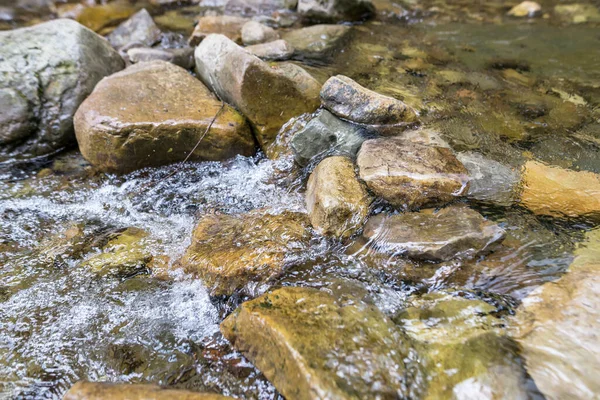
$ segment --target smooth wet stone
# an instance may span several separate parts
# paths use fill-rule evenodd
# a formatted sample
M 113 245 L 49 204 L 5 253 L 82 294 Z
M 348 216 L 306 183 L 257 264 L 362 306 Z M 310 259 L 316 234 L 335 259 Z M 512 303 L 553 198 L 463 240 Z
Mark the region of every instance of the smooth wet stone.
M 292 118 L 308 112 L 313 112 L 319 105 L 319 94 L 320 84 L 302 68 L 293 64 L 285 64 L 269 65 L 222 35 L 209 35 L 197 48 L 195 54 L 197 72 L 200 78 L 222 99 L 235 107 L 248 118 L 252 125 L 256 137 L 263 150 L 274 141 L 280 128 Z
M 417 116 L 414 110 L 401 101 L 375 92 L 365 88 L 346 76 L 338 75 L 329 79 L 323 86 L 320 93 L 322 103 L 324 107 L 337 116 L 346 120 L 362 124 L 375 125 L 406 125 L 417 121 Z
M 298 0 L 298 12 L 306 18 L 311 20 L 328 21 L 357 21 L 366 19 L 374 15 L 375 11 L 375 7 L 370 0 L 328 0 L 324 1 L 312 0 Z
M 441 205 L 465 194 L 468 190 L 468 171 L 449 149 L 444 147 L 431 146 L 413 142 L 402 137 L 371 139 L 364 142 L 357 156 L 357 163 L 361 178 L 375 194 L 395 206 L 409 209 L 413 209 L 428 205 Z
M 290 145 L 297 163 L 304 166 L 316 157 L 321 156 L 326 154 L 355 156 L 363 142 L 369 137 L 369 131 L 363 127 L 346 122 L 339 119 L 326 110 L 320 110 L 316 116 L 306 124 L 304 128 L 297 132 L 291 139 Z
M 411 386 L 415 379 L 416 372 L 409 358 L 409 347 L 402 334 L 387 317 L 376 308 L 359 300 L 339 301 L 329 293 L 315 289 L 288 287 L 267 294 L 241 305 L 221 325 L 221 330 L 225 337 L 253 363 L 274 385 L 281 394 L 289 399 L 363 399 L 374 398 L 409 398 L 416 395 Z
M 101 37 L 74 21 L 59 19 L 30 27 L 0 33 L 0 161 L 5 157 L 28 157 L 39 156 L 54 152 L 74 143 L 73 126 L 73 116 L 81 103 L 92 91 L 97 82 L 104 77 L 124 68 L 124 62 L 116 51 Z
M 290 59 L 294 54 L 295 50 L 289 43 L 282 39 L 260 44 L 248 46 L 245 49 L 256 56 L 263 60 L 269 61 L 284 61 Z
M 262 24 L 256 21 L 249 21 L 243 25 L 241 31 L 241 35 L 243 44 L 247 46 L 252 45 L 263 43 L 271 42 L 280 38 L 279 34 L 272 28 Z
M 505 236 L 505 231 L 493 222 L 487 220 L 479 213 L 463 205 L 449 206 L 437 212 L 426 211 L 393 215 L 381 214 L 370 217 L 364 228 L 363 237 L 369 241 L 372 248 L 381 253 L 406 255 L 411 258 L 439 261 L 449 260 L 455 258 L 472 258 L 476 256 L 493 250 L 495 244 L 501 243 Z
M 131 63 L 147 62 L 159 60 L 169 62 L 179 66 L 185 69 L 191 69 L 194 65 L 194 49 L 191 47 L 187 47 L 183 48 L 170 49 L 148 48 L 133 48 L 128 50 L 127 54 Z
M 224 15 L 218 16 L 204 16 L 199 19 L 189 40 L 189 44 L 194 47 L 201 43 L 209 34 L 219 34 L 224 35 L 236 43 L 241 44 L 242 42 L 241 29 L 250 20 L 246 18 L 236 16 Z
M 135 384 L 79 381 L 70 388 L 68 392 L 64 395 L 63 400 L 105 400 L 109 399 L 114 400 L 226 400 L 233 398 L 210 393 L 201 393 L 182 390 L 162 388 L 158 385 L 146 384 Z
M 586 171 L 575 171 L 548 165 L 535 161 L 529 161 L 523 166 L 520 199 L 520 203 L 535 214 L 548 215 L 558 217 L 589 217 L 598 218 L 600 214 L 600 175 Z
M 469 177 L 469 188 L 466 196 L 482 201 L 487 201 L 506 206 L 511 205 L 517 198 L 518 187 L 520 176 L 518 171 L 494 160 L 487 158 L 479 153 L 471 152 L 462 152 L 457 154 L 457 159 L 466 167 Z
M 507 322 L 496 316 L 501 309 L 475 297 L 470 291 L 458 291 L 436 292 L 410 297 L 406 308 L 393 318 L 414 341 L 421 354 L 428 382 L 425 399 L 528 399 L 526 373 L 518 354 L 518 346 L 504 335 L 501 328 Z
M 319 163 L 310 176 L 308 181 L 305 200 L 312 226 L 319 232 L 325 235 L 345 238 L 350 236 L 360 229 L 369 212 L 370 198 L 363 184 L 357 180 L 353 162 L 349 158 L 341 156 L 327 157 Z
M 542 10 L 540 5 L 533 1 L 524 1 L 510 9 L 507 15 L 515 17 L 529 17 L 529 18 L 541 15 Z
M 213 295 L 229 295 L 249 285 L 261 285 L 280 275 L 291 263 L 305 252 L 310 236 L 308 219 L 305 214 L 286 212 L 276 215 L 266 214 L 258 210 L 246 214 L 236 215 L 207 215 L 202 217 L 194 230 L 192 241 L 180 263 L 186 271 L 202 279 Z
M 125 22 L 121 24 L 112 32 L 106 37 L 112 46 L 118 49 L 133 44 L 144 46 L 151 46 L 160 40 L 161 31 L 155 23 L 151 16 L 146 9 L 142 9 Z
M 575 252 L 576 257 L 565 274 L 558 280 L 546 283 L 535 290 L 526 297 L 517 311 L 516 319 L 518 326 L 516 337 L 522 347 L 528 371 L 543 394 L 549 400 L 570 399 L 594 399 L 600 391 L 600 382 L 597 375 L 600 370 L 600 342 L 597 335 L 600 330 L 600 245 L 600 231 L 596 229 L 586 233 L 585 240 Z
M 351 30 L 351 26 L 341 25 L 333 25 L 321 24 L 290 31 L 282 34 L 282 38 L 292 45 L 296 50 L 299 57 L 310 59 L 322 59 L 331 56 L 333 52 L 341 47 L 345 42 Z
M 113 2 L 98 4 L 83 8 L 76 16 L 76 20 L 81 24 L 96 32 L 102 33 L 105 30 L 115 26 L 119 23 L 131 17 L 140 7 L 136 7 L 133 3 L 125 1 L 111 1 Z
M 244 117 L 228 105 L 224 106 L 211 128 L 205 135 L 207 128 L 221 107 L 221 102 L 199 81 L 182 68 L 163 61 L 154 61 L 134 65 L 101 81 L 79 109 L 75 117 L 75 129 L 80 150 L 86 159 L 99 170 L 122 173 L 145 167 L 163 165 L 184 160 L 202 137 L 200 144 L 189 160 L 223 160 L 239 154 L 248 156 L 254 154 L 255 144 L 249 127 Z

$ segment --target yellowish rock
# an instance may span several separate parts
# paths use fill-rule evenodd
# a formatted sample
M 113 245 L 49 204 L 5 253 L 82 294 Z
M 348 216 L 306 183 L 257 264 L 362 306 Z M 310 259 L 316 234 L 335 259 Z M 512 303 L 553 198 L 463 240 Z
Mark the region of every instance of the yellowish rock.
M 533 17 L 541 14 L 541 7 L 538 3 L 531 1 L 523 1 L 523 2 L 513 7 L 508 13 L 509 16 L 518 17 Z
M 522 205 L 526 207 L 536 214 L 560 217 L 600 216 L 600 175 L 586 171 L 574 171 L 548 165 L 535 161 L 528 161 L 523 168 L 522 189 L 520 197 Z
M 232 398 L 216 394 L 206 393 L 199 393 L 182 390 L 164 389 L 156 385 L 144 384 L 126 384 L 100 383 L 80 381 L 73 385 L 69 391 L 64 396 L 63 400 L 164 400 L 226 400 Z
M 250 20 L 242 17 L 223 15 L 218 16 L 205 16 L 200 18 L 192 33 L 192 34 L 188 41 L 191 46 L 196 46 L 207 36 L 214 33 L 219 34 L 223 34 L 236 43 L 241 44 L 242 42 L 242 35 L 241 31 L 243 26 Z
M 339 237 L 349 237 L 361 227 L 364 220 L 368 214 L 370 201 L 369 196 L 363 184 L 357 179 L 352 161 L 344 156 L 334 156 L 322 160 L 312 173 L 308 181 L 306 196 L 306 205 L 313 227 L 324 234 Z

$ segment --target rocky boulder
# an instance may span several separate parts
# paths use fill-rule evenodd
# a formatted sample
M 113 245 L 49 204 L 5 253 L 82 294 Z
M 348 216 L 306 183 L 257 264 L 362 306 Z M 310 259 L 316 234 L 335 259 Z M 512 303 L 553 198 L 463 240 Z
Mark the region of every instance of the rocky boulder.
M 279 34 L 272 28 L 262 24 L 256 21 L 250 21 L 243 25 L 241 31 L 242 41 L 245 46 L 252 45 L 263 43 L 271 42 L 275 40 L 279 39 Z
M 302 166 L 306 165 L 316 157 L 327 155 L 346 155 L 354 157 L 358 151 L 363 142 L 370 136 L 368 131 L 363 127 L 346 122 L 339 119 L 326 110 L 320 110 L 315 117 L 308 122 L 305 126 L 293 136 L 290 143 L 296 162 Z
M 468 171 L 448 148 L 428 145 L 412 141 L 402 137 L 371 139 L 364 142 L 357 156 L 357 161 L 361 178 L 373 192 L 395 206 L 410 209 L 418 208 L 422 206 L 439 205 L 449 202 L 467 192 L 469 185 Z
M 332 53 L 343 45 L 349 37 L 351 27 L 344 25 L 333 25 L 321 24 L 294 30 L 282 34 L 282 38 L 292 45 L 296 50 L 298 56 L 302 58 L 322 60 L 332 55 Z
M 302 68 L 292 64 L 269 65 L 222 35 L 209 35 L 197 48 L 195 54 L 197 74 L 221 99 L 233 105 L 248 118 L 252 125 L 257 139 L 262 148 L 266 149 L 275 139 L 279 129 L 293 117 L 315 110 L 319 104 L 318 93 L 321 85 Z
M 207 215 L 202 218 L 194 230 L 192 242 L 180 262 L 185 271 L 201 278 L 213 295 L 231 295 L 237 290 L 252 285 L 263 284 L 278 276 L 292 263 L 304 253 L 311 236 L 308 230 L 309 224 L 305 214 L 287 212 L 277 215 L 266 214 L 260 211 L 254 211 L 248 214 L 236 215 Z
M 348 77 L 341 75 L 337 75 L 326 81 L 320 92 L 321 100 L 324 107 L 337 116 L 343 119 L 362 124 L 373 125 L 393 125 L 404 126 L 417 121 L 417 116 L 414 110 L 401 101 L 366 89 Z
M 600 391 L 600 382 L 597 378 L 597 373 L 600 369 L 600 342 L 597 337 L 600 327 L 600 243 L 600 230 L 587 232 L 585 241 L 575 253 L 576 257 L 564 276 L 556 281 L 545 283 L 525 298 L 517 311 L 517 339 L 522 347 L 528 371 L 545 397 L 552 400 L 565 399 L 594 399 Z
M 536 214 L 560 217 L 590 217 L 597 219 L 600 215 L 600 175 L 586 171 L 575 171 L 548 165 L 535 161 L 529 161 L 523 166 L 520 199 L 521 204 Z
M 439 261 L 443 261 L 455 258 L 471 258 L 490 251 L 494 245 L 504 239 L 505 231 L 497 225 L 484 219 L 482 215 L 464 205 L 447 207 L 435 213 L 424 211 L 416 213 L 406 213 L 394 215 L 380 214 L 371 217 L 365 226 L 363 236 L 377 252 L 396 255 L 401 254 L 412 258 Z
M 108 399 L 115 400 L 225 400 L 233 398 L 210 393 L 204 393 L 192 392 L 184 390 L 166 389 L 156 385 L 146 384 L 125 384 L 98 382 L 100 383 L 80 381 L 73 385 L 68 392 L 64 395 L 63 400 L 104 400 Z
M 327 158 L 320 162 L 309 177 L 306 193 L 306 205 L 312 225 L 316 230 L 325 235 L 345 238 L 350 236 L 360 229 L 369 211 L 370 198 L 364 186 L 357 178 L 352 161 L 346 157 L 335 156 Z
M 289 43 L 284 40 L 276 40 L 271 42 L 253 45 L 246 47 L 245 49 L 256 56 L 263 60 L 282 61 L 290 59 L 294 55 L 295 50 Z
M 329 293 L 313 289 L 289 287 L 274 291 L 249 302 L 245 302 L 221 324 L 221 330 L 225 337 L 253 363 L 274 385 L 281 394 L 289 399 L 351 399 L 374 398 L 403 398 L 416 397 L 409 384 L 415 380 L 416 368 L 409 358 L 409 347 L 401 333 L 388 318 L 377 309 L 359 300 L 349 301 L 338 301 Z
M 323 21 L 355 21 L 367 19 L 375 14 L 375 7 L 370 0 L 328 0 L 324 1 L 312 0 L 298 0 L 298 12 L 308 19 Z
M 117 49 L 127 46 L 151 46 L 160 40 L 161 31 L 156 24 L 146 9 L 142 9 L 120 25 L 106 37 L 111 45 Z
M 30 27 L 0 33 L 0 161 L 5 157 L 31 157 L 49 154 L 74 143 L 73 126 L 73 116 L 81 103 L 92 91 L 97 82 L 104 77 L 124 68 L 124 61 L 105 39 L 72 20 L 59 19 Z
M 101 81 L 79 109 L 75 117 L 75 130 L 80 150 L 86 159 L 100 170 L 122 173 L 145 167 L 163 165 L 184 160 L 202 137 L 201 143 L 191 156 L 190 160 L 224 160 L 237 154 L 252 155 L 256 149 L 250 129 L 243 116 L 226 104 L 221 111 L 221 102 L 199 81 L 181 68 L 162 60 L 134 65 Z M 219 114 L 211 128 L 206 130 L 217 113 Z
M 219 34 L 224 35 L 236 43 L 241 44 L 242 42 L 241 29 L 249 20 L 249 19 L 241 17 L 226 15 L 222 15 L 218 16 L 204 16 L 199 19 L 189 40 L 190 46 L 197 46 L 207 36 L 211 34 Z

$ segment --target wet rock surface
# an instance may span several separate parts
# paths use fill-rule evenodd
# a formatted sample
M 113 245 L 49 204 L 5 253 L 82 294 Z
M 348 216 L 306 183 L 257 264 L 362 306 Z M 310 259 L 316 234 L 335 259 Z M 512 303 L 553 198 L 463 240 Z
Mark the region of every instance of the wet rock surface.
M 203 217 L 194 229 L 191 246 L 187 250 L 180 262 L 186 271 L 201 278 L 213 295 L 229 295 L 244 287 L 264 284 L 283 273 L 287 267 L 302 256 L 311 236 L 308 230 L 308 220 L 304 214 L 287 212 L 277 215 L 266 214 L 259 211 L 247 214 L 237 215 L 210 215 Z
M 233 398 L 215 394 L 207 393 L 199 393 L 182 390 L 168 389 L 164 389 L 156 385 L 142 384 L 123 384 L 101 383 L 86 382 L 82 381 L 74 385 L 64 396 L 64 400 L 100 400 L 104 399 L 125 400 L 195 400 L 225 400 Z
M 340 156 L 334 156 L 322 160 L 313 171 L 308 181 L 306 195 L 306 205 L 312 225 L 316 230 L 324 234 L 339 237 L 349 237 L 362 227 L 363 222 L 368 214 L 370 199 L 365 187 L 356 177 L 354 165 L 350 159 Z
M 298 56 L 302 58 L 313 59 L 322 59 L 332 55 L 335 50 L 342 46 L 351 30 L 351 27 L 343 25 L 335 25 L 321 24 L 294 30 L 282 34 L 282 38 L 292 45 L 296 50 Z
M 199 19 L 189 40 L 189 44 L 192 46 L 197 46 L 207 36 L 211 34 L 220 34 L 224 35 L 236 43 L 241 44 L 242 42 L 241 29 L 250 19 L 236 16 L 224 15 L 222 16 L 205 16 Z
M 363 236 L 368 240 L 375 251 L 395 255 L 406 255 L 411 258 L 431 260 L 448 260 L 456 257 L 469 258 L 488 252 L 505 237 L 504 230 L 492 222 L 485 220 L 479 213 L 464 206 L 449 206 L 437 212 L 406 213 L 394 215 L 380 214 L 370 217 L 364 229 Z
M 149 166 L 156 166 L 184 160 L 202 137 L 201 143 L 189 159 L 198 160 L 221 160 L 238 154 L 253 155 L 255 145 L 249 127 L 242 116 L 226 104 L 221 112 L 221 104 L 203 84 L 179 67 L 163 61 L 136 64 L 102 81 L 79 109 L 75 118 L 75 129 L 81 152 L 92 164 L 101 170 L 115 172 L 126 172 Z M 207 131 L 212 119 L 219 113 L 211 129 Z
M 289 60 L 294 54 L 295 50 L 289 43 L 282 39 L 260 44 L 248 46 L 245 49 L 256 56 L 263 60 L 268 61 L 270 60 L 275 61 L 282 61 Z
M 301 67 L 293 64 L 282 64 L 271 66 L 237 45 L 222 35 L 211 35 L 198 46 L 195 53 L 196 70 L 201 79 L 223 100 L 233 105 L 245 115 L 252 124 L 258 143 L 264 148 L 273 142 L 278 131 L 290 118 L 315 110 L 318 106 L 319 83 Z
M 254 363 L 286 398 L 310 399 L 315 398 L 361 398 L 407 396 L 413 395 L 412 388 L 406 385 L 406 377 L 418 374 L 407 350 L 407 344 L 400 331 L 376 308 L 356 300 L 338 300 L 327 292 L 306 288 L 283 288 L 243 304 L 221 324 L 222 333 Z
M 39 156 L 54 152 L 74 143 L 73 126 L 73 116 L 81 103 L 91 92 L 97 82 L 104 77 L 123 68 L 124 64 L 121 58 L 104 39 L 72 20 L 56 20 L 29 28 L 0 32 L 0 69 L 2 76 L 0 87 L 0 159 L 13 156 L 22 157 Z
M 278 33 L 272 28 L 262 24 L 256 21 L 249 21 L 242 26 L 241 31 L 241 35 L 243 44 L 247 46 L 252 45 L 263 43 L 271 42 L 280 38 Z
M 166 61 L 172 63 L 185 69 L 191 69 L 194 65 L 194 49 L 190 47 L 186 47 L 187 48 L 171 49 L 139 48 L 132 48 L 127 51 L 127 55 L 132 63 L 147 62 L 159 60 L 160 61 Z
M 120 25 L 107 36 L 107 38 L 111 45 L 117 49 L 127 46 L 137 45 L 140 46 L 151 46 L 160 40 L 161 31 L 155 23 L 151 16 L 146 9 L 142 9 L 125 22 Z
M 375 12 L 375 7 L 370 0 L 330 0 L 326 1 L 306 0 L 298 0 L 298 12 L 308 19 L 326 21 L 355 21 L 370 18 Z
M 400 137 L 390 138 L 371 139 L 364 142 L 357 156 L 357 163 L 360 173 L 360 177 L 375 194 L 381 197 L 393 205 L 404 208 L 412 209 L 428 205 L 439 205 L 449 202 L 466 193 L 468 189 L 468 173 L 466 169 L 448 148 L 426 145 Z

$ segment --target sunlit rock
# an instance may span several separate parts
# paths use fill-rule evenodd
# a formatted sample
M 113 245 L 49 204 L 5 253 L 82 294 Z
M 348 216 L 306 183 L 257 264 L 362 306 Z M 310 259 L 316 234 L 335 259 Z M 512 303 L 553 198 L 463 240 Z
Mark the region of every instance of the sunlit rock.
M 118 49 L 128 45 L 147 46 L 151 46 L 160 40 L 161 31 L 156 24 L 146 9 L 142 9 L 125 22 L 121 24 L 112 32 L 106 37 L 112 46 Z
M 221 99 L 233 105 L 251 121 L 257 141 L 265 149 L 274 141 L 279 129 L 293 117 L 313 111 L 318 107 L 320 84 L 302 68 L 294 64 L 285 64 L 269 65 L 222 35 L 209 35 L 195 50 L 196 70 L 199 76 Z
M 335 156 L 326 158 L 320 162 L 309 177 L 306 193 L 306 205 L 312 225 L 316 230 L 324 234 L 339 237 L 349 237 L 360 228 L 369 211 L 370 198 L 363 184 L 357 180 L 353 162 L 346 157 Z
M 76 16 L 76 20 L 81 24 L 96 32 L 103 34 L 112 27 L 132 16 L 140 7 L 130 2 L 118 1 L 98 4 L 83 8 Z
M 518 346 L 510 339 L 504 336 L 501 329 L 505 322 L 497 316 L 502 309 L 500 305 L 493 305 L 475 297 L 473 293 L 464 291 L 437 292 L 409 298 L 408 307 L 398 314 L 394 319 L 414 341 L 421 355 L 428 382 L 425 399 L 529 399 L 526 374 L 518 354 Z
M 400 255 L 405 254 L 409 257 L 417 259 L 436 260 L 448 260 L 454 258 L 472 258 L 477 255 L 486 253 L 493 249 L 494 245 L 501 241 L 505 235 L 504 230 L 475 211 L 465 206 L 449 206 L 437 212 L 424 211 L 417 213 L 405 213 L 393 215 L 381 214 L 370 217 L 363 231 L 363 235 L 377 252 Z
M 331 294 L 314 289 L 289 287 L 274 291 L 254 300 L 244 303 L 221 324 L 221 330 L 226 338 L 249 359 L 287 399 L 345 399 L 418 397 L 411 383 L 415 382 L 418 373 L 410 355 L 409 346 L 402 334 L 387 317 L 376 308 L 359 300 L 338 301 Z
M 338 75 L 329 79 L 322 87 L 320 94 L 323 106 L 338 117 L 357 123 L 372 125 L 404 125 L 416 122 L 417 118 L 415 111 L 401 101 L 372 91 L 361 86 L 349 78 L 342 75 Z
M 361 178 L 373 192 L 395 206 L 412 209 L 428 205 L 438 205 L 446 203 L 466 193 L 468 189 L 468 172 L 449 148 L 426 145 L 400 137 L 387 138 L 373 139 L 365 141 L 358 153 L 357 160 Z
M 101 37 L 79 24 L 71 20 L 59 19 L 34 26 L 0 33 L 0 162 L 3 157 L 19 156 L 24 157 L 39 156 L 54 152 L 74 143 L 73 126 L 73 116 L 81 103 L 92 91 L 97 82 L 104 77 L 122 69 L 125 65 L 118 53 Z
M 370 0 L 328 0 L 324 1 L 310 0 L 298 0 L 298 12 L 307 18 L 312 20 L 331 21 L 353 21 L 362 20 L 371 17 L 375 12 L 375 7 Z
M 303 58 L 314 59 L 323 59 L 332 55 L 333 52 L 341 47 L 346 41 L 351 30 L 351 27 L 344 25 L 330 25 L 324 24 L 322 25 L 316 25 L 290 31 L 282 34 L 282 38 L 292 45 L 295 48 L 298 55 Z
M 294 154 L 296 162 L 302 166 L 306 165 L 316 157 L 326 155 L 342 155 L 355 156 L 363 142 L 370 136 L 368 130 L 361 126 L 342 121 L 326 110 L 320 110 L 316 116 L 291 138 L 290 146 Z
M 211 34 L 220 34 L 224 35 L 236 43 L 242 44 L 241 28 L 250 20 L 246 18 L 235 16 L 221 15 L 219 16 L 204 16 L 199 19 L 189 40 L 189 44 L 192 46 L 197 46 L 207 36 Z
M 586 239 L 575 253 L 576 257 L 563 277 L 553 282 L 546 283 L 531 293 L 523 302 L 517 313 L 518 328 L 516 336 L 523 349 L 528 371 L 545 397 L 550 400 L 569 399 L 594 399 L 600 391 L 600 382 L 597 375 L 600 370 L 600 342 L 597 337 L 600 327 L 600 239 L 600 231 L 596 230 L 586 233 Z
M 195 228 L 191 243 L 180 263 L 186 271 L 202 279 L 213 295 L 229 295 L 249 284 L 263 284 L 278 276 L 292 263 L 306 252 L 307 243 L 310 239 L 308 219 L 305 214 L 286 212 L 276 215 L 267 214 L 261 210 L 239 215 L 204 215 Z
M 242 26 L 241 33 L 242 41 L 245 46 L 252 45 L 263 43 L 271 42 L 280 38 L 278 33 L 272 28 L 262 24 L 256 21 L 249 21 Z
M 101 81 L 78 110 L 75 119 L 75 130 L 80 150 L 87 160 L 100 170 L 115 172 L 126 172 L 149 166 L 158 166 L 184 160 L 202 137 L 199 145 L 191 156 L 190 160 L 224 160 L 237 154 L 250 155 L 254 153 L 255 143 L 245 118 L 226 104 L 208 132 L 208 126 L 221 108 L 221 102 L 199 81 L 181 68 L 162 60 L 134 65 Z
M 162 388 L 158 385 L 146 384 L 125 384 L 101 382 L 92 382 L 80 381 L 73 385 L 63 398 L 65 400 L 105 400 L 109 399 L 114 400 L 225 400 L 233 398 L 210 393 L 201 393 L 182 390 Z
M 282 39 L 264 43 L 249 46 L 245 48 L 248 51 L 263 60 L 268 61 L 270 60 L 275 61 L 284 61 L 289 59 L 294 55 L 295 50 L 289 43 Z
M 532 17 L 539 16 L 542 10 L 540 5 L 533 1 L 524 1 L 510 9 L 508 13 L 509 16 L 518 17 Z
M 535 161 L 528 161 L 523 168 L 520 199 L 521 204 L 536 214 L 547 215 L 559 217 L 573 217 L 586 216 L 596 218 L 600 215 L 600 175 L 586 171 L 575 171 L 548 165 Z

